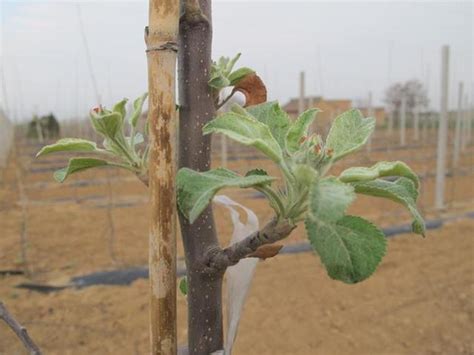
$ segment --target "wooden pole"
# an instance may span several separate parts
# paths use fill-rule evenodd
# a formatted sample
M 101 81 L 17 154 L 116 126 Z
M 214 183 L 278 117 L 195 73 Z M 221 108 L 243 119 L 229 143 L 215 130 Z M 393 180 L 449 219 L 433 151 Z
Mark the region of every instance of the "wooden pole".
M 458 108 L 456 117 L 455 128 L 454 140 L 453 157 L 453 167 L 457 167 L 459 160 L 460 149 L 461 141 L 461 127 L 463 116 L 462 99 L 463 101 L 463 83 L 460 81 L 458 91 Z
M 437 160 L 435 190 L 435 208 L 440 209 L 444 207 L 445 174 L 446 170 L 446 151 L 447 147 L 448 109 L 449 61 L 449 46 L 446 45 L 442 47 L 441 87 L 440 115 L 439 119 L 438 130 Z
M 151 215 L 149 241 L 150 308 L 150 330 L 151 354 L 171 355 L 177 353 L 176 298 L 176 228 L 177 214 L 176 210 L 175 181 L 177 162 L 176 142 L 177 138 L 177 118 L 175 94 L 175 76 L 177 53 L 177 42 L 179 19 L 179 0 L 149 0 L 149 25 L 145 31 L 145 40 L 147 48 L 149 101 L 148 121 L 150 137 L 149 179 L 151 206 Z
M 305 109 L 305 72 L 303 71 L 301 72 L 300 73 L 300 78 L 299 82 L 300 86 L 299 94 L 298 113 L 299 115 L 303 113 Z
M 405 94 L 403 94 L 401 103 L 400 114 L 400 144 L 401 146 L 405 146 L 406 142 L 406 120 L 407 100 Z

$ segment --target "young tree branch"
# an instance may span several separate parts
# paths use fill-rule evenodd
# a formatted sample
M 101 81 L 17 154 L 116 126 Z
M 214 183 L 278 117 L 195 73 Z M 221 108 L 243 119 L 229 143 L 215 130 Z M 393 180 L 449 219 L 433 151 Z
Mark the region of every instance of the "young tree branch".
M 233 244 L 228 247 L 223 249 L 219 248 L 210 249 L 208 253 L 208 265 L 214 272 L 223 272 L 228 267 L 236 264 L 242 259 L 250 256 L 257 251 L 258 248 L 265 245 L 274 243 L 287 237 L 297 227 L 288 220 L 279 221 L 275 218 L 262 228 L 262 229 L 251 234 L 241 241 Z
M 11 315 L 3 303 L 0 300 L 0 318 L 12 329 L 28 351 L 30 355 L 42 355 L 41 351 L 39 348 L 31 338 L 28 333 L 26 329 Z

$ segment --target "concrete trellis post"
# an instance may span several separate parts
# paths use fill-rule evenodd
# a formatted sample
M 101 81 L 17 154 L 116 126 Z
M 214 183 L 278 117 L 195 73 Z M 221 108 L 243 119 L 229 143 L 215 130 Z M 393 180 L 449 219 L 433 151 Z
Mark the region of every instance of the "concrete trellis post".
M 300 72 L 300 78 L 299 82 L 300 86 L 299 96 L 298 109 L 298 114 L 300 114 L 304 112 L 305 110 L 305 99 L 306 101 L 305 94 L 305 72 L 301 71 L 303 72 Z
M 449 68 L 449 46 L 446 45 L 442 47 L 441 85 L 440 112 L 438 131 L 437 162 L 436 171 L 435 194 L 435 208 L 440 209 L 444 208 L 444 196 L 445 184 L 446 162 L 447 137 L 448 119 L 448 112 Z
M 459 160 L 460 149 L 461 141 L 461 128 L 463 117 L 463 109 L 462 105 L 463 95 L 463 84 L 464 83 L 460 82 L 458 92 L 458 107 L 455 124 L 454 144 L 453 153 L 453 167 L 457 167 Z
M 421 123 L 421 128 L 422 130 L 421 135 L 421 139 L 423 144 L 426 143 L 427 137 L 427 133 L 430 116 L 430 114 L 429 112 L 425 112 L 422 118 Z
M 228 155 L 227 137 L 223 134 L 221 136 L 221 166 L 225 168 L 227 167 Z
M 391 107 L 388 111 L 388 128 L 387 126 L 388 137 L 392 138 L 391 137 L 393 132 L 393 125 L 394 111 Z
M 401 146 L 405 146 L 406 142 L 406 117 L 407 103 L 407 99 L 405 95 L 403 95 L 402 98 L 401 102 L 400 115 L 400 128 L 399 126 L 400 132 L 400 144 Z
M 419 141 L 420 137 L 419 128 L 420 123 L 419 116 L 420 112 L 419 111 L 420 108 L 418 104 L 416 102 L 414 109 L 413 126 L 414 124 L 414 139 L 415 141 Z
M 373 117 L 374 115 L 373 107 L 372 106 L 372 92 L 369 92 L 368 96 L 367 115 L 369 117 Z M 372 139 L 374 135 L 375 137 L 375 129 L 374 132 L 372 136 L 369 139 L 366 146 L 367 152 L 368 153 L 370 153 L 372 148 Z
M 471 138 L 471 131 L 472 119 L 470 116 L 471 113 L 468 106 L 468 99 L 467 94 L 464 99 L 464 104 L 465 110 L 460 114 L 462 115 L 461 122 L 461 138 L 460 136 L 461 142 L 461 149 L 463 152 L 466 148 Z

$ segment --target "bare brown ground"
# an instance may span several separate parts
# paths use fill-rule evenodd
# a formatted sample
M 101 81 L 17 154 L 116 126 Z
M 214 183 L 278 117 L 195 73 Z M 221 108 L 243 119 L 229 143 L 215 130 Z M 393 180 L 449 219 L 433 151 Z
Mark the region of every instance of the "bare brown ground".
M 107 231 L 107 178 L 103 171 L 81 174 L 62 185 L 52 182 L 51 171 L 41 172 L 37 168 L 60 167 L 62 158 L 52 156 L 41 163 L 30 160 L 36 148 L 21 145 L 19 154 L 11 160 L 0 186 L 0 270 L 27 268 L 31 273 L 30 279 L 24 276 L 0 277 L 0 298 L 27 328 L 47 354 L 146 354 L 148 350 L 148 313 L 147 280 L 138 280 L 128 287 L 97 286 L 81 290 L 71 289 L 47 295 L 15 288 L 18 283 L 29 281 L 63 285 L 73 276 L 131 265 L 145 265 L 147 261 L 147 224 L 146 189 L 125 173 L 114 171 L 110 174 L 114 208 L 112 212 L 116 234 L 113 241 Z M 473 354 L 473 237 L 474 220 L 462 220 L 429 232 L 426 240 L 410 234 L 390 240 L 388 253 L 376 274 L 361 284 L 349 286 L 328 279 L 317 257 L 310 253 L 280 256 L 259 264 L 237 339 L 235 354 Z M 420 175 L 431 173 L 424 180 L 419 206 L 430 219 L 440 214 L 431 208 L 433 202 L 435 149 L 431 146 L 385 152 L 361 153 L 352 160 L 366 166 L 379 159 L 405 159 Z M 447 180 L 446 196 L 447 208 L 442 214 L 457 214 L 474 210 L 473 161 L 472 149 L 463 155 L 461 165 Z M 360 198 L 350 210 L 384 226 L 409 222 L 409 216 L 403 209 L 387 201 Z M 256 166 L 265 166 L 271 174 L 276 172 L 271 164 L 252 152 L 231 147 L 230 156 L 239 156 L 240 160 L 230 160 L 227 167 L 242 172 Z M 17 164 L 22 165 L 22 178 L 28 200 L 26 226 L 26 259 L 21 258 L 20 238 L 22 217 L 15 174 Z M 262 223 L 272 215 L 263 199 L 256 199 L 252 190 L 240 191 L 231 190 L 224 193 L 257 211 Z M 0 354 L 22 354 L 23 350 L 12 332 L 2 323 L 0 327 Z M 231 229 L 226 213 L 216 208 L 216 221 L 223 243 L 227 242 Z M 186 339 L 185 298 L 179 296 L 179 342 Z M 306 239 L 301 226 L 285 243 L 296 243 Z M 95 183 L 89 186 L 77 184 L 91 178 Z M 334 168 L 335 174 L 343 166 Z

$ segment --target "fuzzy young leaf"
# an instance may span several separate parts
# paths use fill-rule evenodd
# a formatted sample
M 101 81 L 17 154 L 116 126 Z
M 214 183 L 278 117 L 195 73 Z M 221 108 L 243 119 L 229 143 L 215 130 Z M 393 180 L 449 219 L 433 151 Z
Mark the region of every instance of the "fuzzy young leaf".
M 286 150 L 286 138 L 288 131 L 290 127 L 291 121 L 288 115 L 285 111 L 281 109 L 280 105 L 275 101 L 271 102 L 267 102 L 257 105 L 251 106 L 246 109 L 247 113 L 254 117 L 258 121 L 269 127 L 271 133 L 275 139 L 278 143 L 282 150 Z
M 313 185 L 314 182 L 318 176 L 318 174 L 317 170 L 316 170 L 310 166 L 305 164 L 296 164 L 293 169 L 293 173 L 297 181 L 301 188 L 307 188 Z
M 93 126 L 96 132 L 104 136 L 104 137 L 115 138 L 122 128 L 122 118 L 119 112 L 108 112 L 103 114 L 97 114 L 92 111 L 90 118 Z
M 238 114 L 234 112 L 230 112 L 223 114 L 206 124 L 203 128 L 203 134 L 217 133 L 221 133 L 238 142 L 245 145 L 252 146 L 259 150 L 269 157 L 274 161 L 278 163 L 282 160 L 282 151 L 278 143 L 272 135 L 268 126 L 252 118 L 251 116 Z
M 228 77 L 231 86 L 234 86 L 247 76 L 251 74 L 255 73 L 255 71 L 251 69 L 246 67 L 242 67 L 232 72 Z
M 133 141 L 133 145 L 137 145 L 143 143 L 144 141 L 144 137 L 142 133 L 137 132 L 134 137 Z M 130 145 L 131 143 L 131 137 L 128 137 L 126 138 Z
M 180 210 L 192 224 L 196 219 L 204 210 L 208 205 L 216 193 L 221 189 L 231 187 L 238 187 L 242 188 L 257 187 L 270 183 L 276 179 L 274 177 L 259 175 L 252 175 L 244 177 L 237 174 L 230 170 L 221 168 L 202 172 L 198 172 L 185 168 L 179 170 L 177 177 L 178 203 Z
M 212 74 L 211 75 L 210 79 L 208 82 L 209 86 L 215 89 L 219 90 L 228 86 L 230 86 L 230 81 L 220 72 L 216 72 Z
M 148 95 L 148 93 L 144 93 L 143 95 L 139 97 L 134 101 L 133 106 L 134 111 L 133 112 L 129 119 L 129 123 L 134 127 L 136 127 L 139 118 L 142 112 L 143 106 L 146 99 Z
M 240 59 L 241 55 L 241 53 L 237 53 L 235 57 L 231 59 L 227 58 L 226 58 L 227 60 L 225 64 L 225 65 L 222 66 L 223 71 L 228 78 L 229 75 L 232 71 L 234 67 L 236 62 Z
M 320 221 L 323 223 L 334 222 L 340 219 L 344 216 L 346 210 L 355 198 L 354 190 L 352 186 L 343 183 L 332 177 L 319 180 L 313 185 L 310 194 L 309 200 L 310 204 L 309 210 L 309 214 L 313 220 Z
M 287 133 L 286 140 L 286 146 L 289 152 L 292 153 L 296 152 L 300 147 L 302 137 L 307 136 L 309 127 L 314 120 L 317 113 L 321 111 L 318 109 L 309 109 L 301 114 L 291 125 Z
M 326 223 L 309 218 L 306 219 L 305 224 L 311 244 L 314 249 L 320 257 L 330 277 L 350 284 L 359 282 L 369 277 L 376 269 L 385 253 L 386 247 L 386 241 L 383 232 L 371 223 L 359 217 L 351 216 L 345 216 L 334 223 Z
M 55 171 L 54 176 L 55 180 L 62 183 L 68 176 L 74 173 L 88 169 L 96 167 L 105 166 L 109 164 L 107 161 L 99 159 L 87 158 L 73 158 L 70 159 L 67 167 Z
M 336 161 L 355 151 L 364 145 L 374 130 L 375 126 L 375 118 L 364 118 L 359 110 L 353 109 L 339 115 L 334 121 L 332 125 L 326 140 L 326 149 L 332 150 L 333 161 Z
M 84 139 L 72 138 L 64 138 L 59 140 L 55 143 L 50 145 L 45 146 L 37 153 L 36 157 L 37 157 L 51 153 L 58 152 L 94 152 L 98 150 L 95 142 L 89 141 Z
M 413 219 L 412 228 L 413 232 L 425 236 L 425 224 L 423 219 L 416 207 L 416 199 L 418 194 L 414 184 L 409 178 L 402 177 L 393 182 L 379 179 L 371 181 L 359 182 L 353 182 L 352 185 L 357 193 L 378 197 L 386 198 L 403 205 L 407 208 L 412 215 Z
M 414 183 L 415 189 L 418 189 L 420 183 L 418 177 L 410 167 L 401 161 L 396 161 L 394 162 L 380 162 L 368 168 L 366 167 L 353 167 L 345 170 L 340 174 L 339 179 L 344 182 L 353 182 L 374 180 L 381 177 L 397 176 L 409 178 Z
M 128 101 L 129 100 L 125 98 L 119 102 L 115 104 L 112 110 L 114 112 L 120 113 L 122 124 L 126 115 L 126 105 Z

